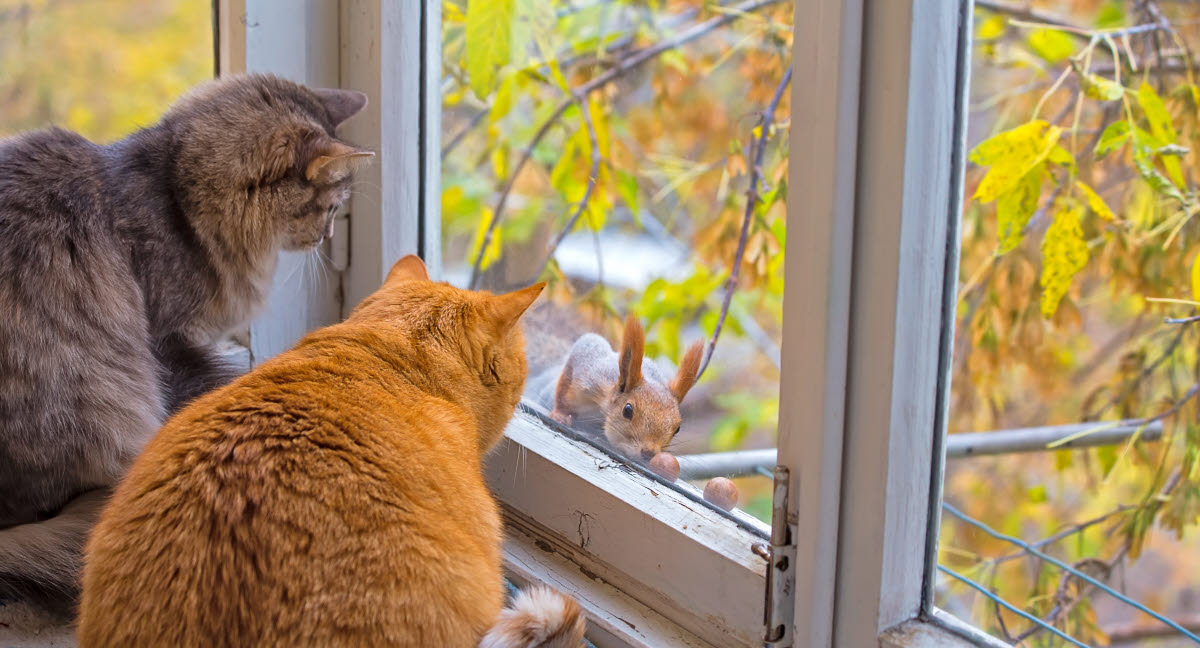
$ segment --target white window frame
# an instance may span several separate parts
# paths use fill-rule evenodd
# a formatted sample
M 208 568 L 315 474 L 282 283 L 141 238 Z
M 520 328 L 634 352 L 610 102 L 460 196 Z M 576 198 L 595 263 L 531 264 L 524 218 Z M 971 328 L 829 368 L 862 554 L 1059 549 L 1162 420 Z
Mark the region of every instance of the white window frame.
M 792 472 L 791 512 L 803 533 L 797 547 L 796 646 L 1003 646 L 1001 642 L 939 610 L 931 602 L 944 458 L 945 423 L 956 296 L 972 0 L 798 0 L 794 58 L 812 73 L 807 83 L 793 87 L 789 196 L 804 196 L 790 202 L 784 309 L 785 335 L 778 457 Z
M 789 220 L 779 442 L 779 462 L 791 472 L 788 519 L 795 548 L 793 621 L 779 647 L 1004 645 L 931 606 L 929 602 L 941 485 L 945 408 L 957 262 L 967 62 L 972 0 L 796 0 L 794 60 L 800 62 L 793 86 L 789 195 Z M 590 616 L 590 638 L 600 646 L 762 646 L 766 561 L 761 556 L 763 525 L 720 515 L 582 442 L 551 432 L 529 414 L 518 413 L 486 470 L 509 522 L 506 565 L 514 580 L 546 582 L 576 595 Z M 392 261 L 409 251 L 422 254 L 436 277 L 440 272 L 440 0 L 215 0 L 221 71 L 272 71 L 306 83 L 361 89 L 371 97 L 369 109 L 346 124 L 345 137 L 379 153 L 350 205 L 346 240 L 335 242 L 334 259 L 342 259 L 334 307 L 323 284 L 280 293 L 251 332 L 251 348 L 259 360 L 288 346 L 306 329 L 337 320 L 380 283 Z

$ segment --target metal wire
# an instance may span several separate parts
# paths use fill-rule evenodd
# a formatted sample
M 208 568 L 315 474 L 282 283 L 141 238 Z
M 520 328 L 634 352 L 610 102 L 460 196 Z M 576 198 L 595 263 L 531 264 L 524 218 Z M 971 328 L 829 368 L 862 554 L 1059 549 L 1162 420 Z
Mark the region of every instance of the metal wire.
M 1117 599 L 1176 630 L 1179 634 L 1200 645 L 1200 638 L 1179 624 L 1115 590 L 1083 572 L 1041 551 L 1020 539 L 998 532 L 982 522 L 968 516 L 950 504 L 943 502 L 943 509 L 960 520 L 983 531 L 994 538 L 1008 542 L 1047 562 L 1055 565 L 1070 574 L 1096 587 Z
M 1004 600 L 984 586 L 944 566 L 939 564 L 937 569 L 974 589 L 999 605 L 1038 626 L 1043 628 L 1070 643 L 1081 648 L 1091 648 L 1088 645 L 1076 639 L 1041 619 L 1018 608 Z

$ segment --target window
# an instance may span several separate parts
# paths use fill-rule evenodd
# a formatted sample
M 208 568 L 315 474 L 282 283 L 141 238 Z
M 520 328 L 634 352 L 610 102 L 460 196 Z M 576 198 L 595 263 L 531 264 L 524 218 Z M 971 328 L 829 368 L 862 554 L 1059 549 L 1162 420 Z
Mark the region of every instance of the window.
M 580 72 L 562 71 L 568 87 L 584 83 L 622 50 L 621 38 L 632 28 L 635 49 L 719 17 L 740 24 L 720 33 L 724 47 L 747 37 L 790 40 L 792 53 L 771 49 L 759 63 L 776 75 L 764 94 L 729 97 L 731 111 L 752 114 L 769 101 L 788 60 L 800 62 L 763 169 L 779 167 L 787 135 L 786 293 L 776 334 L 780 343 L 778 438 L 779 489 L 770 491 L 787 514 L 773 517 L 774 535 L 762 521 L 698 505 L 694 490 L 673 488 L 573 434 L 555 432 L 536 416 L 520 412 L 488 469 L 510 528 L 505 562 L 514 578 L 545 581 L 578 595 L 591 619 L 591 638 L 601 646 L 757 646 L 770 627 L 771 646 L 931 646 L 998 645 L 995 639 L 936 608 L 933 592 L 956 290 L 971 3 L 919 0 L 866 3 L 828 0 L 692 3 L 664 3 L 566 2 L 551 5 L 562 33 L 591 37 L 591 46 L 573 50 L 570 37 L 536 44 L 529 51 L 603 56 Z M 453 78 L 459 3 L 344 0 L 340 3 L 219 0 L 221 69 L 271 70 L 310 83 L 358 88 L 372 96 L 369 110 L 348 125 L 347 137 L 380 151 L 347 215 L 349 235 L 329 249 L 329 273 L 278 287 L 269 312 L 250 332 L 256 358 L 288 345 L 304 328 L 334 320 L 379 284 L 390 262 L 405 252 L 420 251 L 443 278 L 470 282 L 466 259 L 496 253 L 461 214 L 495 208 L 499 183 L 549 113 L 564 104 L 563 129 L 544 136 L 558 147 L 533 153 L 540 173 L 512 196 L 499 225 L 499 259 L 536 236 L 511 215 L 540 208 L 555 215 L 548 237 L 562 231 L 594 174 L 612 210 L 579 215 L 606 221 L 578 234 L 578 252 L 556 254 L 557 274 L 591 274 L 592 229 L 628 235 L 641 233 L 631 201 L 661 219 L 647 203 L 665 187 L 643 166 L 634 175 L 637 191 L 629 193 L 630 161 L 613 152 L 593 175 L 587 112 L 616 111 L 608 93 L 595 103 L 567 99 L 553 70 L 529 61 L 535 78 L 513 78 L 512 100 L 497 95 L 503 85 L 469 98 L 471 78 Z M 485 269 L 495 281 L 525 282 L 540 270 L 544 245 L 534 244 Z M 761 9 L 773 16 L 792 6 L 799 18 L 789 32 L 750 24 Z M 469 141 L 475 119 L 497 139 L 513 140 L 493 149 Z M 638 113 L 651 90 L 620 105 L 623 115 Z M 743 126 L 724 133 L 723 143 L 750 141 Z M 443 107 L 446 92 L 461 92 L 463 103 Z M 618 95 L 645 85 L 631 82 L 605 91 Z M 474 155 L 442 161 L 442 149 Z M 551 179 L 562 158 L 576 166 Z M 602 249 L 633 244 L 601 238 Z M 606 267 L 607 285 L 619 282 L 616 270 Z M 662 65 L 695 65 L 685 57 Z M 750 58 L 744 43 L 734 56 Z
M 975 457 L 950 462 L 946 476 L 935 601 L 1011 644 L 1062 645 L 1198 644 L 1190 592 L 1196 588 L 1196 478 L 1191 466 L 1196 452 L 1194 331 L 1196 230 L 1193 222 L 1196 109 L 1189 45 L 1196 41 L 1196 6 L 1181 3 L 1041 2 L 1028 9 L 983 0 L 976 4 L 960 282 L 949 418 L 950 444 L 973 449 Z M 1004 166 L 1030 160 L 1020 149 L 1037 141 L 1053 158 L 1006 180 Z
M 441 255 L 444 277 L 456 284 L 506 291 L 542 278 L 550 287 L 526 322 L 531 372 L 525 414 L 510 431 L 508 444 L 493 463 L 493 485 L 505 503 L 510 523 L 583 560 L 606 581 L 651 591 L 634 595 L 671 620 L 715 644 L 756 642 L 762 632 L 763 551 L 771 512 L 771 479 L 740 476 L 741 506 L 727 515 L 700 495 L 708 480 L 689 463 L 698 452 L 774 446 L 786 180 L 788 105 L 785 77 L 789 65 L 792 7 L 781 2 L 686 3 L 442 3 Z M 700 380 L 681 401 L 682 426 L 664 413 L 657 436 L 603 435 L 601 411 L 579 412 L 562 436 L 545 429 L 562 360 L 582 333 L 599 333 L 619 349 L 622 317 L 628 312 L 645 326 L 645 374 L 660 365 L 663 378 L 673 376 L 690 343 L 711 340 L 722 323 L 724 336 Z M 649 480 L 638 464 L 664 448 L 679 456 L 684 479 L 677 485 Z M 630 421 L 658 416 L 662 402 L 630 396 L 625 413 Z M 741 276 L 725 308 L 728 272 L 736 255 Z M 755 158 L 759 200 L 747 211 L 750 169 Z

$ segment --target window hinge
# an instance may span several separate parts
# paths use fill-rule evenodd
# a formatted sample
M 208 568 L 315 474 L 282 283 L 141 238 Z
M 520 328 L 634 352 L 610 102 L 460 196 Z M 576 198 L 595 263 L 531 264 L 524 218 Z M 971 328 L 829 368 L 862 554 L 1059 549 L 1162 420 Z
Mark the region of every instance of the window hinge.
M 786 467 L 777 465 L 774 470 L 772 523 L 769 552 L 770 560 L 768 568 L 764 617 L 765 632 L 764 639 L 766 648 L 791 648 L 793 641 L 793 624 L 794 612 L 796 547 L 794 543 L 795 525 L 788 517 L 789 471 Z

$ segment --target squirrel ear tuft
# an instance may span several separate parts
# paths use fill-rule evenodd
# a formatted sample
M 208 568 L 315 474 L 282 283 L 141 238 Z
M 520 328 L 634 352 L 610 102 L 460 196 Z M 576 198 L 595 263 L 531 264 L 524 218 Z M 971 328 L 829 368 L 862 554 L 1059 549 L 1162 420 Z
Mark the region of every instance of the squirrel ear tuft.
M 685 352 L 675 376 L 669 384 L 669 388 L 677 402 L 681 402 L 685 396 L 695 383 L 704 348 L 703 342 L 697 341 Z
M 528 287 L 501 295 L 492 298 L 492 311 L 494 318 L 495 329 L 499 335 L 503 336 L 514 326 L 522 315 L 535 301 L 547 284 L 543 281 Z
M 644 353 L 644 331 L 639 321 L 630 314 L 626 319 L 619 357 L 619 375 L 618 390 L 622 393 L 627 392 L 637 387 L 642 382 L 642 364 Z
M 389 271 L 386 282 L 419 280 L 422 281 L 429 281 L 427 269 L 423 261 L 416 254 L 409 254 L 397 261 Z

